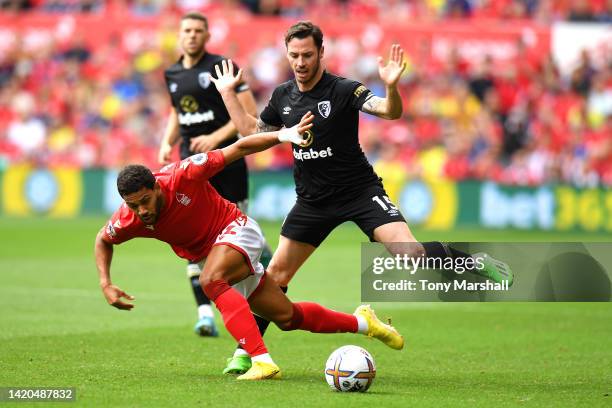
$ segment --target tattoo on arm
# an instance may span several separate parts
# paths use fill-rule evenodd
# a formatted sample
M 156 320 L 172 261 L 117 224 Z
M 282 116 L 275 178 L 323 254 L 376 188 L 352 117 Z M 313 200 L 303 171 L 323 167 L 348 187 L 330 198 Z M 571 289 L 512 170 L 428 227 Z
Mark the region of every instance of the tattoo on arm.
M 260 119 L 258 119 L 256 125 L 256 133 L 271 132 L 279 130 L 281 127 L 270 125 L 267 124 Z
M 363 112 L 376 115 L 377 114 L 382 113 L 381 110 L 382 106 L 386 99 L 375 96 L 372 96 L 363 104 L 361 109 Z

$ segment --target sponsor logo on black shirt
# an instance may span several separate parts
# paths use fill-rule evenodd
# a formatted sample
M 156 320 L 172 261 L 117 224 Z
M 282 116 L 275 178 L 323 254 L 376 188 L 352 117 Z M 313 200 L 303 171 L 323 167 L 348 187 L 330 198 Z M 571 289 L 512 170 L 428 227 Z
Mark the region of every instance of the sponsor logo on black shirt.
M 333 156 L 332 149 L 330 146 L 325 149 L 319 150 L 318 151 L 313 149 L 305 150 L 301 149 L 297 151 L 293 150 L 294 159 L 303 161 L 306 160 L 310 160 L 314 159 L 325 158 Z

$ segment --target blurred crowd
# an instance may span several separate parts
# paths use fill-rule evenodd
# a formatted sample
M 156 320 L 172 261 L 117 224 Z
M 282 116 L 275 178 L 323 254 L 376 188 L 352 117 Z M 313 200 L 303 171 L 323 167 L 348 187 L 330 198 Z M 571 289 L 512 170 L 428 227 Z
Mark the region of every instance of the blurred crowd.
M 600 70 L 594 70 L 588 52 L 583 52 L 580 65 L 568 77 L 564 79 L 550 56 L 541 65 L 520 52 L 512 64 L 495 66 L 490 57 L 473 65 L 453 55 L 437 72 L 424 72 L 417 69 L 405 82 L 405 121 L 388 125 L 381 130 L 374 123 L 364 128 L 364 143 L 370 156 L 384 168 L 391 163 L 404 163 L 404 174 L 437 177 L 445 175 L 457 180 L 471 179 L 492 180 L 511 185 L 538 185 L 548 182 L 561 181 L 580 186 L 612 185 L 612 59 Z M 377 135 L 382 130 L 383 138 Z
M 581 186 L 612 185 L 612 55 L 608 49 L 605 64 L 596 67 L 589 52 L 583 52 L 579 64 L 565 76 L 551 57 L 533 56 L 522 41 L 517 41 L 515 61 L 499 64 L 490 57 L 475 61 L 462 59 L 456 50 L 437 64 L 426 63 L 417 56 L 407 56 L 408 67 L 400 83 L 404 104 L 404 117 L 397 121 L 384 121 L 362 114 L 359 136 L 364 150 L 383 178 L 401 180 L 415 177 L 449 177 L 456 180 L 485 179 L 512 185 L 538 185 L 549 182 L 563 182 Z M 32 52 L 17 41 L 0 54 L 0 167 L 25 161 L 43 165 L 65 164 L 83 167 L 118 167 L 130 162 L 140 162 L 155 168 L 159 142 L 170 106 L 162 71 L 177 59 L 176 24 L 161 24 L 155 46 L 125 47 L 119 38 L 91 47 L 78 35 L 63 43 L 49 41 Z M 360 38 L 326 38 L 325 63 L 331 72 L 362 81 L 377 95 L 385 95 L 378 77 L 376 57 L 387 50 L 373 50 L 363 45 Z M 285 60 L 283 44 L 273 42 L 253 48 L 237 62 L 247 70 L 247 79 L 262 110 L 275 86 L 292 77 Z M 317 1 L 352 10 L 373 7 L 382 13 L 377 3 L 417 9 L 439 3 L 440 10 L 451 14 L 484 13 L 484 5 L 521 4 L 531 13 L 537 13 L 545 1 L 386 1 Z M 251 169 L 291 169 L 293 159 L 290 146 L 280 146 L 249 158 Z M 40 1 L 28 1 L 28 6 L 52 11 L 61 6 L 84 7 L 93 12 L 109 5 L 99 1 Z M 134 8 L 149 5 L 157 10 L 170 6 L 164 1 L 128 2 Z M 277 1 L 282 13 L 301 7 L 299 1 Z M 246 3 L 224 2 L 220 6 L 245 7 Z M 190 8 L 203 1 L 185 0 Z M 224 54 L 231 56 L 232 44 L 227 44 Z M 593 2 L 587 4 L 603 6 L 604 2 Z
M 445 18 L 479 18 L 532 19 L 545 23 L 561 20 L 588 22 L 612 22 L 612 1 L 608 0 L 105 0 L 0 0 L 0 9 L 16 11 L 36 11 L 50 13 L 80 12 L 85 13 L 120 12 L 128 12 L 134 15 L 145 16 L 196 9 L 208 12 L 220 9 L 230 12 L 247 11 L 254 14 L 298 18 L 306 16 L 313 19 L 324 17 L 374 18 L 389 21 L 405 21 L 405 19 L 434 20 Z

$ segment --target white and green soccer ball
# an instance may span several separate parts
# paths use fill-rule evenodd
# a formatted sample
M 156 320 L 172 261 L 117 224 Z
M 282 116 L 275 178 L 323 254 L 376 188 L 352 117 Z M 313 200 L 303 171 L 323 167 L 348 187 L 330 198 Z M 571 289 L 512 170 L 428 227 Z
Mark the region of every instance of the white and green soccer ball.
M 366 392 L 371 385 L 376 375 L 376 369 L 374 360 L 370 353 L 364 349 L 360 347 L 352 345 L 347 345 L 337 349 L 331 354 L 326 363 L 325 370 L 325 377 L 330 387 L 334 390 L 344 392 Z

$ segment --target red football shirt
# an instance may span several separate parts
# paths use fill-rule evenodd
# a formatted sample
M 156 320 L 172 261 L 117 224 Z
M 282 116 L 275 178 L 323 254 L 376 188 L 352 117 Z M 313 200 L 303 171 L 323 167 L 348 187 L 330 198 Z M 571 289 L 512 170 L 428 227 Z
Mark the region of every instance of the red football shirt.
M 136 214 L 129 209 L 125 203 L 113 214 L 105 229 L 106 238 L 115 245 L 137 237 L 154 238 L 168 243 L 179 257 L 192 261 L 199 261 L 206 257 L 217 237 L 228 224 L 242 215 L 236 205 L 222 198 L 207 180 L 225 167 L 225 160 L 220 149 L 206 153 L 197 154 L 181 161 L 169 165 L 154 174 L 166 200 L 155 224 L 150 226 L 145 225 Z

